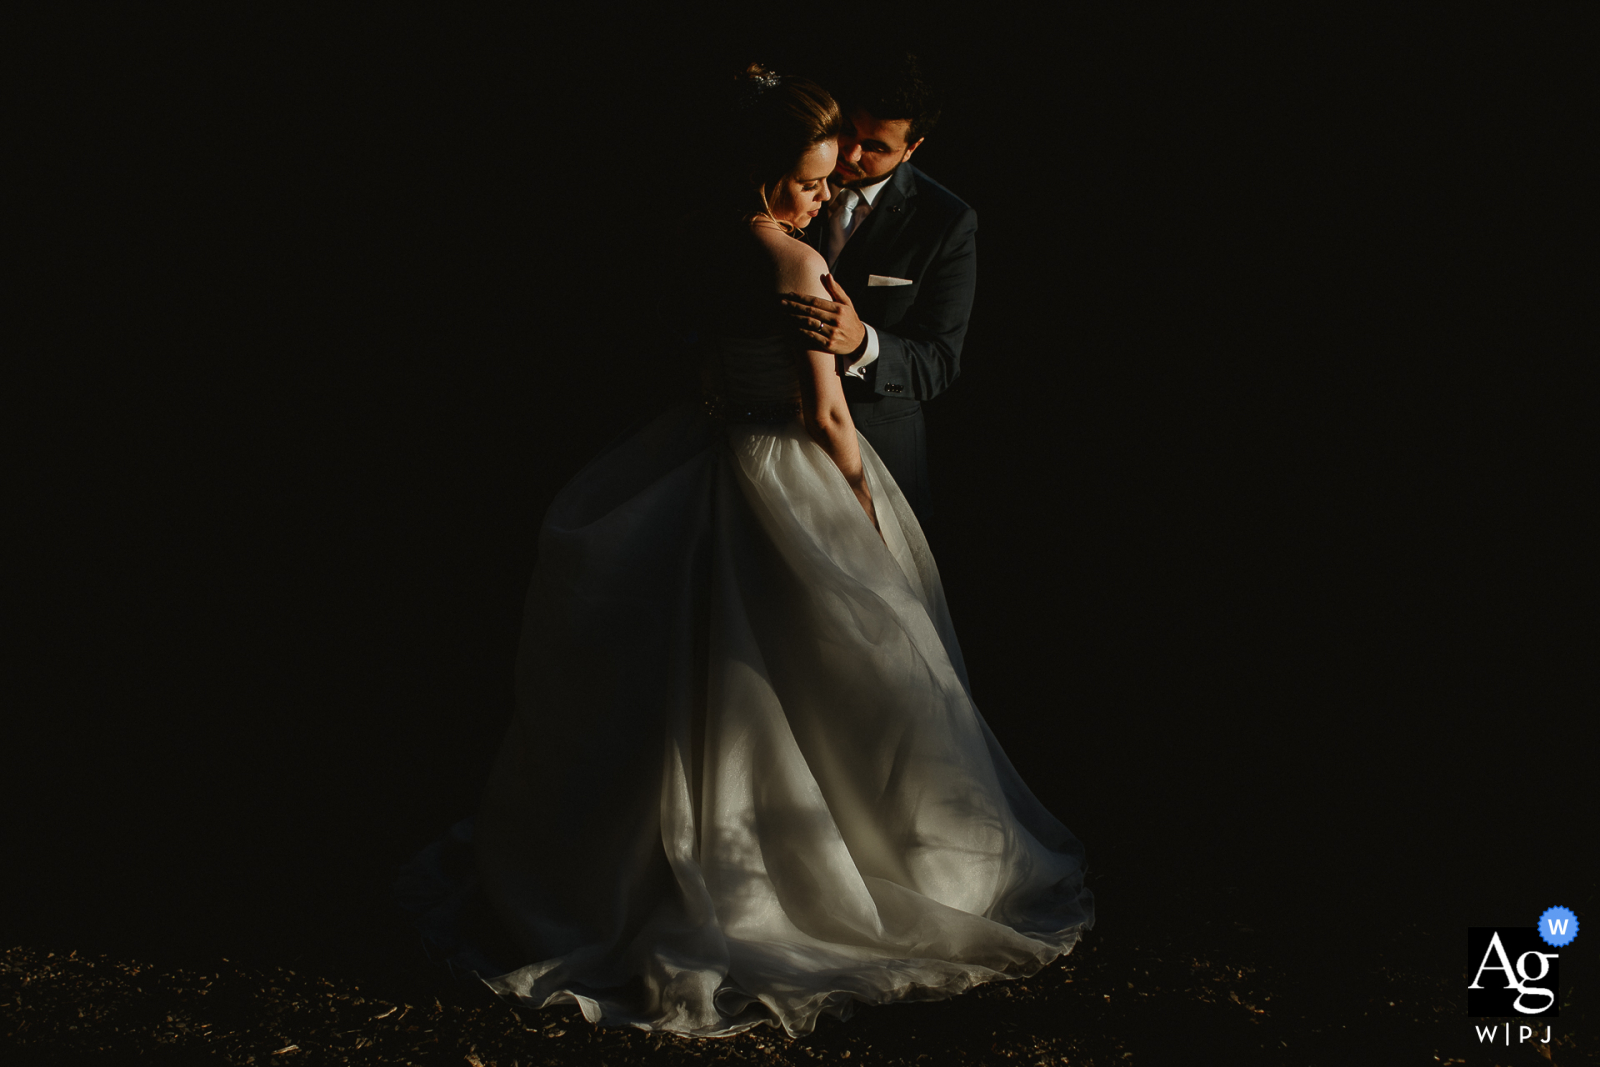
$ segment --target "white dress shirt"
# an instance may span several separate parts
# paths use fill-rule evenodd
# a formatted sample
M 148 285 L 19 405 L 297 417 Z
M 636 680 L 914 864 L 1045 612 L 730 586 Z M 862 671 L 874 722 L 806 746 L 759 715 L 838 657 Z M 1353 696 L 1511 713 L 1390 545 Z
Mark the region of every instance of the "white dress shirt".
M 828 211 L 828 229 L 824 239 L 824 252 L 830 271 L 848 240 L 860 227 L 872 210 L 874 202 L 888 185 L 890 178 L 859 189 L 842 189 L 835 192 Z M 866 335 L 866 342 L 861 355 L 846 368 L 845 374 L 865 379 L 864 369 L 878 358 L 880 349 L 877 333 L 871 325 L 863 323 Z

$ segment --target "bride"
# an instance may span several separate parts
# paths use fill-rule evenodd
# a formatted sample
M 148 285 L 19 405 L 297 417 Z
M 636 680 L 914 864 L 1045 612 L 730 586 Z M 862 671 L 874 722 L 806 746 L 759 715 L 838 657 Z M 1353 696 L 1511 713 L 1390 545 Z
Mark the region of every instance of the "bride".
M 740 80 L 741 184 L 713 241 L 717 271 L 710 281 L 722 334 L 706 342 L 703 407 L 674 409 L 591 462 L 555 499 L 542 526 L 517 665 L 517 706 L 471 832 L 483 894 L 524 965 L 485 980 L 492 989 L 544 1006 L 575 1002 L 590 1021 L 711 1037 L 766 1024 L 804 1035 L 824 1012 L 845 1018 L 856 1004 L 948 997 L 985 981 L 1029 974 L 1071 949 L 1094 918 L 1081 845 L 1028 791 L 973 704 L 935 566 L 907 500 L 852 423 L 832 354 L 800 351 L 776 301 L 786 290 L 826 297 L 823 258 L 796 238 L 829 198 L 840 110 L 814 83 L 753 68 Z

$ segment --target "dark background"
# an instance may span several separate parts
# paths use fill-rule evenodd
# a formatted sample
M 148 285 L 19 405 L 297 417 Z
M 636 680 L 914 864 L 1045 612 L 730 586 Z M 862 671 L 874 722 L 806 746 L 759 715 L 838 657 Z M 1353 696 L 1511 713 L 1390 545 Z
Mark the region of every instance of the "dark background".
M 823 37 L 815 8 L 736 26 L 596 16 L 605 31 L 523 20 L 228 16 L 226 21 L 82 21 L 36 42 L 44 77 L 23 94 L 48 128 L 56 179 L 36 217 L 46 240 L 29 273 L 60 303 L 14 397 L 18 621 L 7 723 L 7 856 L 0 934 L 12 942 L 154 958 L 224 955 L 356 974 L 410 960 L 385 911 L 387 879 L 408 855 L 472 808 L 509 711 L 511 664 L 540 515 L 561 485 L 625 424 L 660 407 L 673 379 L 660 302 L 693 304 L 697 283 L 673 268 L 686 214 L 722 156 L 722 131 L 696 95 L 753 57 L 783 71 L 817 69 L 828 41 L 864 62 L 895 41 L 922 51 L 950 106 L 915 161 L 979 210 L 982 271 L 961 381 L 927 408 L 938 522 L 930 530 L 980 706 L 1034 791 L 1087 843 L 1103 925 L 1173 929 L 1229 922 L 1275 935 L 1312 970 L 1374 926 L 1418 925 L 1434 935 L 1417 965 L 1457 973 L 1464 926 L 1530 924 L 1545 907 L 1594 901 L 1586 703 L 1573 694 L 1579 648 L 1593 648 L 1592 589 L 1578 578 L 1584 484 L 1569 473 L 1577 297 L 1592 300 L 1592 190 L 1580 186 L 1579 65 L 1597 43 L 1577 7 L 1500 14 L 1068 17 L 1022 23 L 928 14 L 917 26 L 863 17 Z

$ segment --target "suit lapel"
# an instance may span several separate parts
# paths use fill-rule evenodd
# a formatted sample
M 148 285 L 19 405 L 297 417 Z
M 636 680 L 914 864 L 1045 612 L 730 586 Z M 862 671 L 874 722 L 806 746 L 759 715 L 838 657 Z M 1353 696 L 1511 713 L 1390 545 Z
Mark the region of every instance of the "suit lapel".
M 867 265 L 876 263 L 881 250 L 890 248 L 913 214 L 917 192 L 914 173 L 910 165 L 902 165 L 876 200 L 868 216 L 846 244 L 836 264 L 835 273 L 842 277 L 864 270 Z

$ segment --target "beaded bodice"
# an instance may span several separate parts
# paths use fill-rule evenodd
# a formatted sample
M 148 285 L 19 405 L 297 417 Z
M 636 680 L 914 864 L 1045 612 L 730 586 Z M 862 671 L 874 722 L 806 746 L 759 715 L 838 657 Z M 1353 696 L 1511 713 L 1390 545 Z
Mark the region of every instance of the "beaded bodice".
M 706 412 L 724 422 L 785 422 L 801 411 L 800 388 L 793 342 L 781 334 L 762 337 L 724 337 L 712 339 L 708 344 L 702 367 L 702 382 Z

